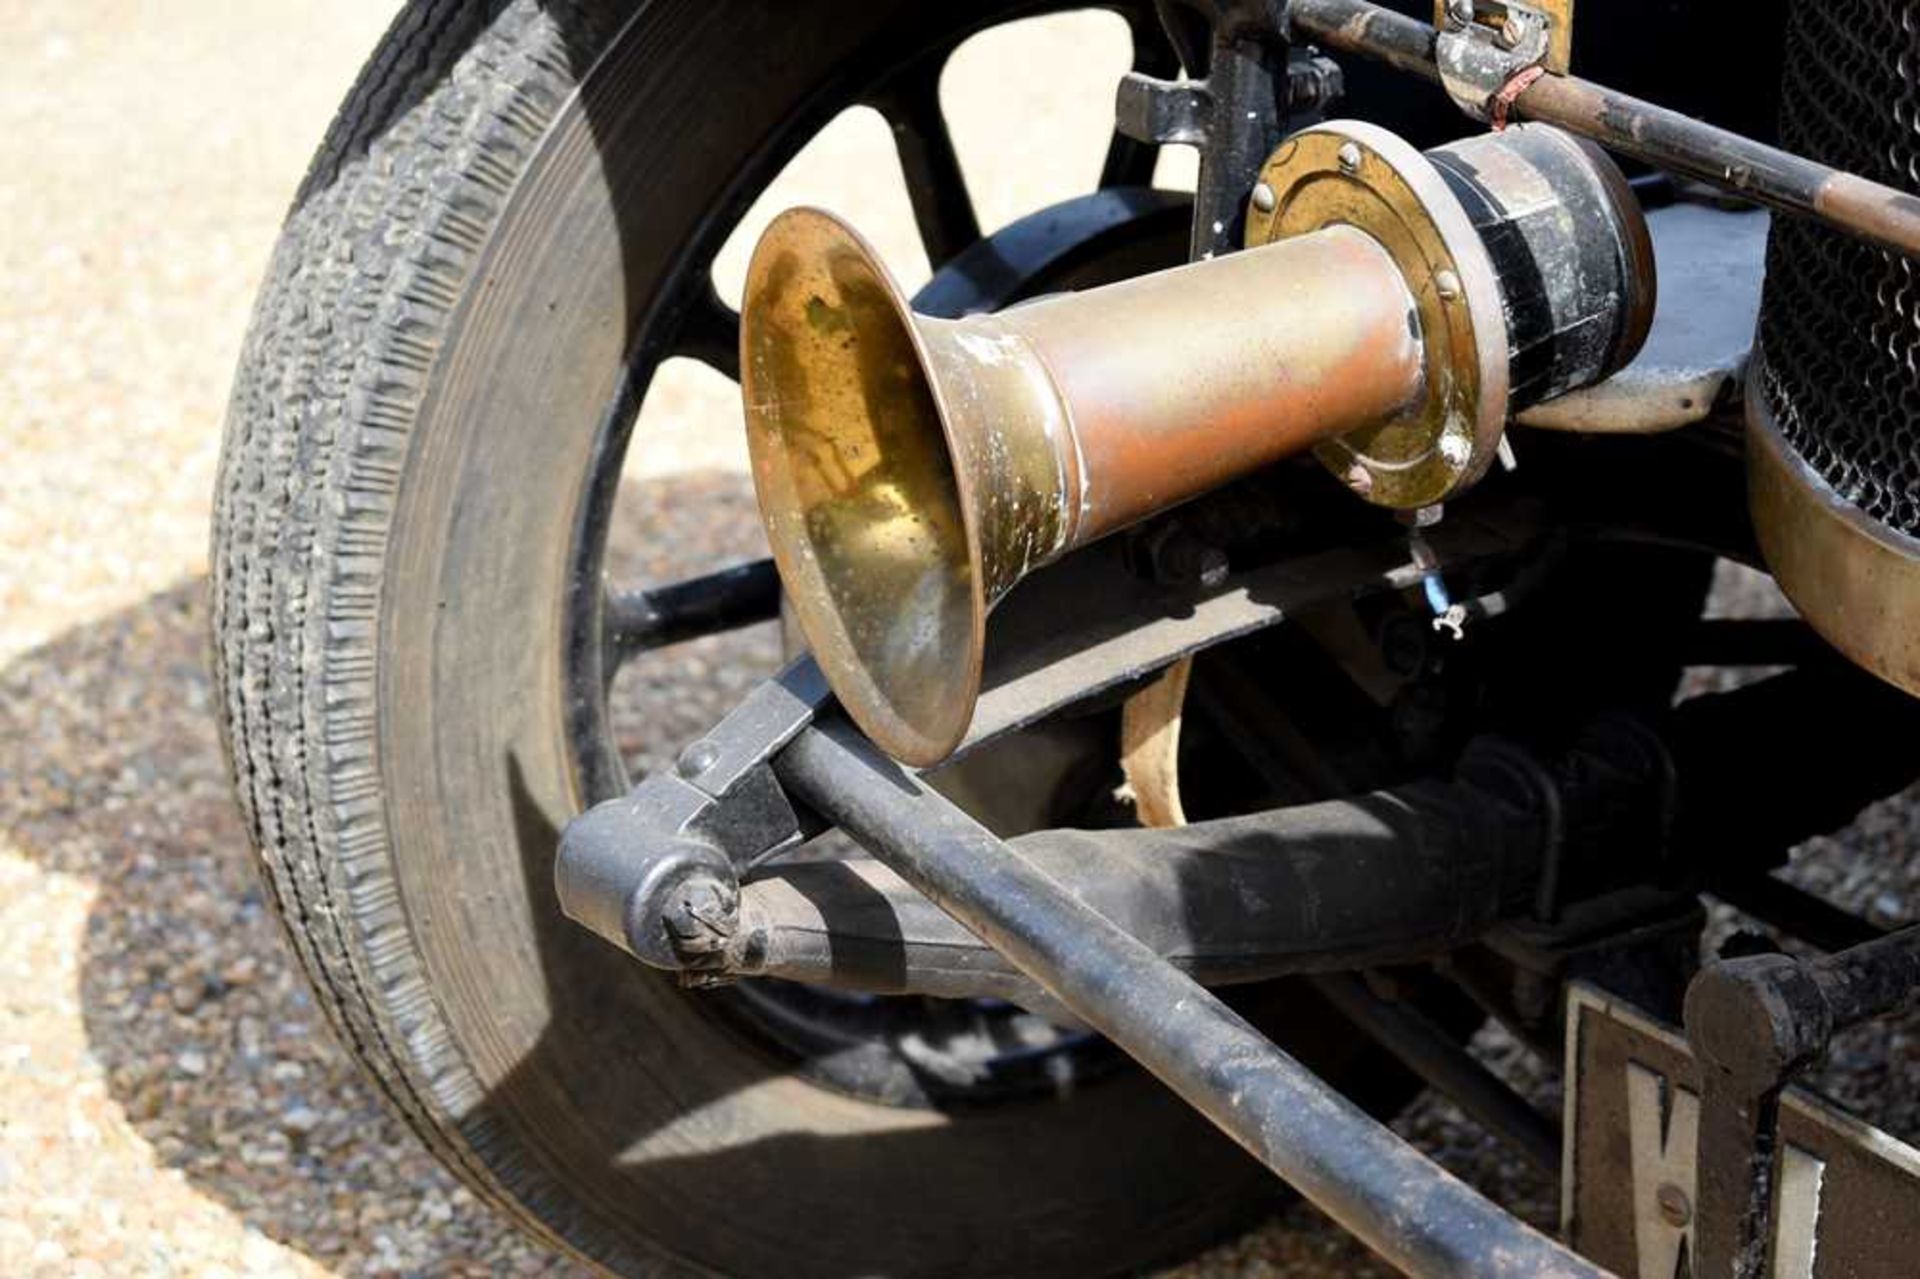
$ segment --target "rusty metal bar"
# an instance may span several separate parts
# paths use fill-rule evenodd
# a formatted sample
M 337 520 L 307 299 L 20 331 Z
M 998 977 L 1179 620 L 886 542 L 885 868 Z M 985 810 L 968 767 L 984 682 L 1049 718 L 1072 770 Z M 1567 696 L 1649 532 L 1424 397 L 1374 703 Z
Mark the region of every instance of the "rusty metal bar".
M 1825 166 L 1581 78 L 1548 73 L 1531 82 L 1514 101 L 1514 114 L 1559 126 L 1622 153 L 1736 193 L 1774 209 L 1810 218 L 1895 252 L 1920 257 L 1920 198 L 1859 176 Z M 1371 57 L 1430 81 L 1438 81 L 1435 28 L 1363 0 L 1291 0 L 1290 21 L 1301 34 L 1329 48 Z
M 1325 47 L 1385 61 L 1391 67 L 1439 85 L 1440 81 L 1436 44 L 1438 33 L 1434 27 L 1374 4 L 1348 0 L 1293 0 L 1289 8 L 1290 25 Z
M 1599 1276 L 1603 1272 L 1482 1197 L 1334 1091 L 1209 992 L 879 752 L 844 723 L 828 723 L 800 732 L 774 762 L 781 781 L 1042 985 L 1080 1018 L 1120 1046 L 1262 1162 L 1382 1256 L 1409 1274 L 1437 1276 Z

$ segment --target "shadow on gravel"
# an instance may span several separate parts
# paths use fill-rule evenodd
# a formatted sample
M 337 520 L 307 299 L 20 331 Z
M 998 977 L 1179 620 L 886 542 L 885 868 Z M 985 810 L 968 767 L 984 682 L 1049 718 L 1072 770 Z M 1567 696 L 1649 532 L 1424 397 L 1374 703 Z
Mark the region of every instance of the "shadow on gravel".
M 429 1273 L 570 1270 L 460 1188 L 391 1112 L 338 1043 L 312 998 L 262 890 L 221 752 L 208 659 L 207 581 L 196 577 L 66 634 L 0 670 L 0 831 L 44 868 L 98 885 L 81 947 L 81 1017 L 110 1094 L 160 1161 L 270 1237 L 346 1273 L 410 1269 Z M 608 565 L 617 582 L 661 581 L 697 553 L 726 559 L 755 554 L 759 527 L 745 477 L 715 473 L 626 486 L 617 505 Z M 647 659 L 624 671 L 615 692 L 615 727 L 624 753 L 640 768 L 660 762 L 778 659 L 777 639 L 765 628 L 690 645 L 670 663 Z
M 207 581 L 195 577 L 68 633 L 0 669 L 0 832 L 47 871 L 80 879 L 98 887 L 81 942 L 78 1014 L 110 1095 L 158 1163 L 265 1235 L 341 1273 L 573 1273 L 573 1266 L 519 1235 L 445 1173 L 356 1068 L 312 998 L 259 883 L 246 831 L 231 797 L 208 665 Z M 609 565 L 616 581 L 644 582 L 691 570 L 687 555 L 751 555 L 758 526 L 745 477 L 709 474 L 628 487 L 617 508 Z M 675 662 L 623 672 L 614 700 L 620 745 L 637 764 L 663 758 L 740 693 L 779 653 L 771 635 L 742 633 L 676 651 Z M 826 1147 L 828 1140 L 795 1133 L 718 1152 L 702 1160 L 661 1159 L 658 1174 L 719 1173 L 749 1191 L 784 1147 Z M 545 1043 L 490 1096 L 485 1109 L 513 1108 L 520 1079 L 539 1083 Z M 884 1140 L 856 1152 L 879 1169 L 899 1166 Z M 1357 1263 L 1359 1248 L 1329 1232 L 1328 1247 Z M 648 1152 L 648 1131 L 622 1134 L 634 1157 Z M 919 1142 L 910 1131 L 891 1144 Z
M 265 1234 L 328 1265 L 357 1273 L 380 1269 L 483 1270 L 538 1255 L 445 1175 L 358 1074 L 316 1008 L 260 890 L 248 841 L 230 794 L 211 704 L 204 579 L 192 579 L 31 652 L 0 673 L 0 820 L 11 842 L 49 869 L 99 886 L 82 944 L 80 1015 L 111 1094 L 160 1163 L 171 1166 Z

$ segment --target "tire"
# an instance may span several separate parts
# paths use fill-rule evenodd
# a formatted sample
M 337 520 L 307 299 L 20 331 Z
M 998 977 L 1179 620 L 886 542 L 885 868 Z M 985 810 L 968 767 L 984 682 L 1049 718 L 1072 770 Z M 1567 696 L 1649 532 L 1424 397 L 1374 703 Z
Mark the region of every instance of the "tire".
M 754 138 L 789 152 L 832 112 L 831 85 L 799 79 L 803 68 L 861 69 L 944 36 L 955 6 L 852 0 L 812 5 L 804 22 L 775 0 L 621 3 L 417 0 L 403 11 L 342 110 L 294 204 L 247 337 L 230 411 L 216 501 L 212 580 L 217 678 L 232 771 L 269 893 L 335 1030 L 411 1126 L 466 1183 L 553 1244 L 621 1273 L 1062 1275 L 1118 1273 L 1196 1250 L 1270 1205 L 1275 1183 L 1170 1094 L 1130 1071 L 1068 1097 L 954 1113 L 873 1104 L 817 1087 L 789 1060 L 560 918 L 550 882 L 557 829 L 585 804 L 564 617 L 588 522 L 579 489 L 624 428 L 610 417 L 653 299 L 714 232 L 711 206 L 745 207 L 727 139 Z M 1341 1069 L 1349 1052 L 1325 1035 L 1314 1066 Z M 967 9 L 967 23 L 1034 6 L 1005 2 Z

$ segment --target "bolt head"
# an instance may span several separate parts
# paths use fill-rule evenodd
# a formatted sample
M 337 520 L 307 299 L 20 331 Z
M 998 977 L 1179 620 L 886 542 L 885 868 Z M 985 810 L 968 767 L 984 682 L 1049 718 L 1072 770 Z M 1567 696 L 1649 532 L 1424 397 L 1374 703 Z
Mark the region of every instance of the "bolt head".
M 1464 467 L 1472 456 L 1472 447 L 1470 441 L 1464 436 L 1451 433 L 1443 435 L 1439 443 L 1439 451 L 1443 459 L 1450 467 L 1459 468 Z
M 1675 1228 L 1684 1228 L 1691 1222 L 1693 1211 L 1689 1195 L 1674 1183 L 1664 1182 L 1657 1188 L 1656 1197 L 1659 1212 L 1666 1223 Z
M 706 842 L 671 837 L 647 848 L 645 857 L 636 866 L 637 877 L 622 889 L 620 942 L 628 952 L 649 965 L 671 971 L 683 969 L 697 959 L 721 954 L 738 924 L 739 888 L 731 866 L 724 854 Z
M 676 770 L 683 779 L 694 780 L 710 769 L 719 761 L 721 753 L 719 746 L 710 740 L 702 739 L 692 743 L 682 751 L 676 762 Z
M 1472 23 L 1475 15 L 1474 0 L 1449 0 L 1447 7 L 1447 16 L 1452 23 L 1463 26 Z
M 1230 574 L 1230 562 L 1225 553 L 1217 548 L 1209 547 L 1201 554 L 1199 569 L 1199 583 L 1207 589 L 1216 589 L 1226 582 Z
M 738 892 L 710 875 L 696 875 L 687 880 L 669 898 L 662 913 L 661 922 L 673 951 L 683 960 L 720 953 L 731 938 L 737 920 Z
M 1260 182 L 1254 188 L 1252 194 L 1252 206 L 1261 213 L 1272 213 L 1277 205 L 1277 197 L 1272 187 L 1267 182 Z
M 1363 498 L 1370 497 L 1374 487 L 1374 478 L 1370 470 L 1361 463 L 1356 462 L 1346 471 L 1345 480 L 1349 488 L 1357 495 Z
M 1453 269 L 1443 268 L 1435 274 L 1433 282 L 1436 291 L 1441 298 L 1447 300 L 1455 300 L 1463 295 L 1464 289 L 1460 276 Z
M 1346 142 L 1339 149 L 1337 153 L 1337 160 L 1342 171 L 1348 174 L 1354 174 L 1358 169 L 1362 161 L 1362 153 L 1360 148 L 1356 143 Z

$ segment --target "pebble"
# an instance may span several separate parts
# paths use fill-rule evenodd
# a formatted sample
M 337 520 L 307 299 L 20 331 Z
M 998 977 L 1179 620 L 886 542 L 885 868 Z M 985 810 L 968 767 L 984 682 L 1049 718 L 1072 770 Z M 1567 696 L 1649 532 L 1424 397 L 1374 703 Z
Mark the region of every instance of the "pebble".
M 287 1132 L 303 1135 L 310 1133 L 322 1123 L 322 1117 L 319 1112 L 303 1104 L 296 1104 L 281 1115 L 281 1125 Z
M 196 979 L 191 979 L 174 986 L 170 994 L 170 1001 L 175 1011 L 184 1014 L 190 1014 L 202 1004 L 206 994 L 206 987 L 203 981 Z

